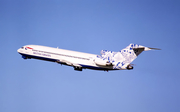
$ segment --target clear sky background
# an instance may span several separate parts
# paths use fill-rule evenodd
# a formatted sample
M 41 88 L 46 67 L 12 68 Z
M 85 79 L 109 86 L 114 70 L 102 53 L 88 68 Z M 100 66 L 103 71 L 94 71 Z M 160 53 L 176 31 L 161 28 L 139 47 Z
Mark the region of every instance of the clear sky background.
M 62 0 L 0 0 L 0 90 L 0 112 L 180 112 L 180 69 L 179 65 L 180 47 L 180 0 Z M 136 65 L 133 70 L 111 71 L 107 72 L 90 70 L 86 69 L 81 72 L 74 71 L 72 67 L 64 66 L 55 63 L 31 59 L 32 60 L 23 60 L 17 52 L 17 49 L 28 44 L 34 44 L 60 48 L 96 54 L 100 54 L 101 49 L 107 50 L 118 51 L 129 45 L 131 43 L 139 44 L 149 47 L 153 47 L 163 49 L 159 51 L 150 51 L 144 52 L 132 63 Z

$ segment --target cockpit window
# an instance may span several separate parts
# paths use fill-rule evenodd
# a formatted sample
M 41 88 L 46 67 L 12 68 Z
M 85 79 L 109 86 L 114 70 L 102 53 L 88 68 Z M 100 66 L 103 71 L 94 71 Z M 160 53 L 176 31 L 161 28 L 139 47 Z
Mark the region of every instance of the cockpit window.
M 24 49 L 24 47 L 20 47 L 23 49 Z

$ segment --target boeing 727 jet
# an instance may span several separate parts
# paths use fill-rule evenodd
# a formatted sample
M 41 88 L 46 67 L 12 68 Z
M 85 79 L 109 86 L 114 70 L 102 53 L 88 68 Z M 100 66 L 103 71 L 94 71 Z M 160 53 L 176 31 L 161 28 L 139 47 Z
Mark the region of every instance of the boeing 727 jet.
M 136 59 L 138 55 L 144 51 L 152 50 L 152 49 L 156 50 L 160 50 L 156 48 L 151 48 L 142 46 L 137 44 L 130 44 L 130 45 L 123 49 L 117 52 L 110 51 L 106 50 L 102 50 L 101 53 L 101 55 L 97 55 L 93 54 L 79 52 L 75 51 L 67 50 L 56 48 L 49 47 L 37 45 L 26 45 L 17 50 L 18 53 L 21 54 L 23 59 L 30 59 L 32 58 L 37 59 L 54 62 L 61 64 L 70 66 L 74 67 L 74 70 L 82 71 L 82 69 L 86 69 L 103 70 L 107 71 L 110 70 L 129 70 L 133 69 L 133 67 L 131 63 L 134 59 Z

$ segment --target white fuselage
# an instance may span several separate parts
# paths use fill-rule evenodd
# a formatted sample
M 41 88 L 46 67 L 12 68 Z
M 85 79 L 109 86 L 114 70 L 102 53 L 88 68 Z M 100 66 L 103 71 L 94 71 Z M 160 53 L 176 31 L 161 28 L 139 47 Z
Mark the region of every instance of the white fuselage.
M 25 59 L 32 58 L 44 60 L 49 61 L 56 62 L 60 64 L 64 64 L 67 65 L 72 66 L 76 69 L 74 70 L 82 70 L 82 68 L 86 68 L 100 70 L 113 70 L 113 66 L 101 66 L 97 65 L 94 61 L 95 58 L 96 60 L 97 55 L 93 54 L 79 52 L 75 51 L 67 50 L 56 48 L 49 47 L 37 45 L 26 45 L 19 49 L 18 48 L 18 53 L 20 53 L 23 57 Z
M 101 70 L 107 70 L 105 71 L 112 70 L 132 70 L 133 68 L 132 64 L 130 63 L 135 59 L 136 59 L 138 55 L 144 51 L 155 50 L 161 50 L 156 48 L 151 48 L 143 46 L 136 44 L 130 44 L 125 48 L 117 52 L 110 51 L 106 50 L 102 50 L 101 53 L 101 55 L 97 55 L 93 54 L 85 53 L 74 51 L 67 50 L 56 48 L 49 47 L 37 45 L 28 45 L 24 46 L 19 49 L 18 48 L 18 53 L 20 53 L 24 59 L 29 59 L 31 58 L 43 60 L 54 62 L 58 62 L 57 63 L 75 67 L 74 68 L 74 70 L 82 71 L 82 69 L 86 69 L 86 68 L 90 69 Z

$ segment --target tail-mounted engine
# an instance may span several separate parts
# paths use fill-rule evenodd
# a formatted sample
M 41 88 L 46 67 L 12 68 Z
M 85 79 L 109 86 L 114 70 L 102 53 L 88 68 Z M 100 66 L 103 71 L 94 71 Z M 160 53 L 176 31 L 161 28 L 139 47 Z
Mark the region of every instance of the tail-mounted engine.
M 130 63 L 127 67 L 128 71 L 129 70 L 133 69 L 133 67 Z
M 94 61 L 96 65 L 103 66 L 112 66 L 112 63 L 107 60 L 97 59 L 94 60 Z

